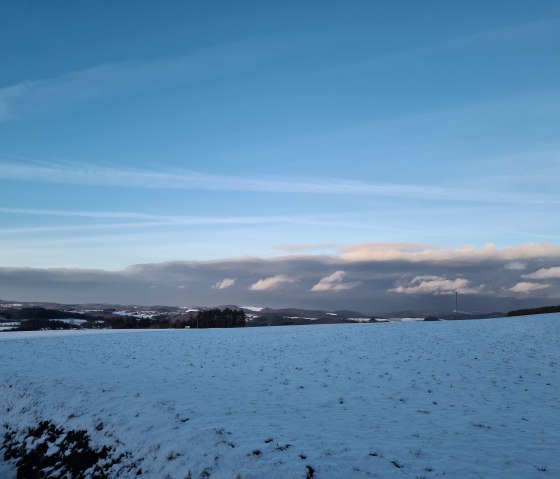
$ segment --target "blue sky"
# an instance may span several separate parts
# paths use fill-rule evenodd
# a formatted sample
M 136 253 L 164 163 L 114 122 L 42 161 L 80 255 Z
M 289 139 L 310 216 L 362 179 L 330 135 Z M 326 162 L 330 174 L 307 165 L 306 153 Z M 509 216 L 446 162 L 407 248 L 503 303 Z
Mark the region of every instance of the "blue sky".
M 456 250 L 468 244 L 480 249 L 491 242 L 499 248 L 559 242 L 560 116 L 560 3 L 542 0 L 509 2 L 368 2 L 105 2 L 99 1 L 3 2 L 0 29 L 0 204 L 0 266 L 15 268 L 98 268 L 115 271 L 137 263 L 220 260 L 249 256 L 263 258 L 297 254 L 338 256 L 344 248 L 363 243 L 429 244 L 432 249 Z

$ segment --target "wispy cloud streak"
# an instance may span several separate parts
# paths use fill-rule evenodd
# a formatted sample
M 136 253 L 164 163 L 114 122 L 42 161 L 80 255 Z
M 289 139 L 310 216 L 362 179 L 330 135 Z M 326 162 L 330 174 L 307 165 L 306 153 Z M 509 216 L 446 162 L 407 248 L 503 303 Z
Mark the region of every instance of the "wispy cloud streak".
M 295 41 L 282 38 L 234 42 L 205 48 L 177 58 L 147 61 L 131 61 L 103 64 L 67 73 L 57 77 L 26 81 L 0 88 L 0 122 L 20 119 L 70 107 L 73 105 L 105 97 L 109 98 L 172 86 L 192 83 L 213 77 L 227 75 L 246 68 L 282 52 L 292 49 Z
M 101 223 L 81 225 L 60 225 L 2 228 L 0 235 L 34 232 L 65 231 L 73 231 L 118 228 L 180 226 L 230 226 L 240 225 L 251 226 L 280 224 L 293 225 L 322 226 L 336 226 L 341 228 L 380 229 L 373 225 L 364 225 L 361 221 L 347 221 L 349 214 L 285 215 L 263 216 L 190 216 L 155 214 L 125 211 L 98 211 L 62 210 L 27 208 L 18 208 L 0 207 L 0 214 L 13 215 L 23 215 L 58 218 L 82 218 L 90 220 L 100 219 L 131 220 L 123 223 Z
M 317 215 L 312 217 L 304 216 L 231 216 L 224 217 L 163 215 L 123 211 L 84 211 L 62 210 L 15 208 L 0 207 L 0 213 L 23 215 L 30 215 L 54 217 L 77 217 L 93 219 L 122 219 L 152 221 L 155 224 L 201 225 L 244 224 L 289 223 L 299 224 L 309 222 L 312 224 L 323 221 L 325 224 L 329 224 L 333 217 L 324 215 Z M 133 224 L 143 224 L 141 223 L 130 223 Z
M 410 62 L 411 58 L 420 58 L 426 56 L 434 57 L 438 54 L 452 53 L 456 54 L 476 48 L 494 48 L 499 47 L 506 48 L 523 43 L 550 44 L 551 40 L 558 38 L 558 28 L 560 24 L 560 17 L 552 18 L 505 26 L 452 37 L 440 41 L 386 53 L 372 58 L 337 67 L 338 69 L 355 70 L 371 67 L 386 68 L 388 64 L 395 62 Z
M 354 180 L 329 178 L 312 180 L 304 180 L 296 178 L 253 178 L 204 173 L 181 170 L 162 170 L 134 168 L 120 168 L 73 163 L 23 162 L 0 161 L 0 179 L 9 180 L 118 187 L 157 189 L 180 189 L 218 191 L 260 192 L 284 194 L 325 194 L 412 198 L 455 201 L 488 202 L 524 204 L 528 203 L 537 204 L 542 203 L 555 204 L 560 203 L 560 197 L 548 195 L 531 195 L 511 194 L 462 188 L 448 188 L 436 186 L 393 183 L 372 183 Z

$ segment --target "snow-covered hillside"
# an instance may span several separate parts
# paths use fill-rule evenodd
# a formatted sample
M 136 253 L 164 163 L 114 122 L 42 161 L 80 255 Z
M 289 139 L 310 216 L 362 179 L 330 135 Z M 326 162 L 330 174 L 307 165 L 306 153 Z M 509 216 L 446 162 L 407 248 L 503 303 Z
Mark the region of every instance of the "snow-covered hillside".
M 109 459 L 119 457 L 110 471 L 111 477 L 140 477 L 168 478 L 202 477 L 221 478 L 433 478 L 535 478 L 560 477 L 560 314 L 541 316 L 472 321 L 338 325 L 218 330 L 172 330 L 141 332 L 0 333 L 0 423 L 12 432 L 12 441 L 24 441 L 26 429 L 46 419 L 62 430 L 88 430 L 93 448 L 111 447 Z M 9 476 L 13 466 L 0 465 L 0 473 Z M 47 454 L 55 453 L 60 441 L 49 444 Z M 28 450 L 42 439 L 27 437 Z M 51 468 L 48 477 L 57 477 Z

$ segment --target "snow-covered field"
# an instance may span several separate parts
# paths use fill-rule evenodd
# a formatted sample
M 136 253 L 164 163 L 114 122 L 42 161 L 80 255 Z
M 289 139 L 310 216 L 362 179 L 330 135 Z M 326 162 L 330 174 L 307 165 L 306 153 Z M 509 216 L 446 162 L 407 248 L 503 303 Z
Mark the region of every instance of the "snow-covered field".
M 0 422 L 16 431 L 16 438 L 25 438 L 25 429 L 47 419 L 66 430 L 87 429 L 95 446 L 110 445 L 114 454 L 127 453 L 112 469 L 111 477 L 135 477 L 140 468 L 144 477 L 185 479 L 190 472 L 193 478 L 396 478 L 533 478 L 560 477 L 560 315 L 470 321 L 337 325 L 219 330 L 170 330 L 143 332 L 90 332 L 0 333 Z M 0 464 L 0 476 L 8 479 L 14 468 Z M 49 455 L 58 445 L 50 444 Z

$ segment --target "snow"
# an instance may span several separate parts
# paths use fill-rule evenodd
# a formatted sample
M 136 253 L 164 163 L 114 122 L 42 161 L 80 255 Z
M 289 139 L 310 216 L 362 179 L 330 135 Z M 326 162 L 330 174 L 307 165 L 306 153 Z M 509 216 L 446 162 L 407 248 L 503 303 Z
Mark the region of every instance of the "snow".
M 255 312 L 259 312 L 263 310 L 264 309 L 263 307 L 251 306 L 242 306 L 241 308 L 245 310 L 247 310 Z
M 16 478 L 17 477 L 17 473 L 14 465 L 10 462 L 3 462 L 1 456 L 0 459 L 0 478 L 6 479 L 13 478 L 11 477 Z
M 107 445 L 131 454 L 113 468 L 113 477 L 135 477 L 136 470 L 124 467 L 135 462 L 142 468 L 144 477 L 184 478 L 190 469 L 194 478 L 305 478 L 311 465 L 317 478 L 391 478 L 438 477 L 463 478 L 560 477 L 560 314 L 472 321 L 419 322 L 351 325 L 346 324 L 219 330 L 95 331 L 54 331 L 0 334 L 0 424 L 7 423 L 20 431 L 44 419 L 68 429 L 87 429 L 95 445 Z M 0 464 L 0 477 L 9 479 L 13 469 Z
M 133 316 L 134 314 L 134 312 L 128 311 L 114 311 L 112 314 L 116 316 Z
M 62 336 L 74 336 L 78 337 L 83 336 L 109 335 L 122 334 L 131 334 L 131 330 L 121 329 L 85 329 L 83 330 L 56 330 L 34 331 L 20 331 L 8 332 L 0 334 L 0 341 L 5 341 L 15 339 L 50 339 Z M 152 329 L 135 329 L 132 331 L 139 333 L 156 333 L 160 330 Z M 2 356 L 0 354 L 0 361 L 2 360 Z
M 75 318 L 64 318 L 62 319 L 56 319 L 56 320 L 67 323 L 67 324 L 78 325 L 82 325 L 88 322 L 87 321 L 87 320 Z
M 400 318 L 393 318 L 389 319 L 392 321 L 407 322 L 422 321 L 425 319 L 422 317 L 404 317 Z
M 161 314 L 156 311 L 129 311 L 126 310 L 122 311 L 116 311 L 111 314 L 122 317 L 131 317 L 139 319 L 150 319 Z M 188 312 L 192 310 L 187 310 Z
M 0 322 L 0 331 L 9 331 L 19 326 L 20 325 L 20 321 L 12 321 L 10 322 Z

